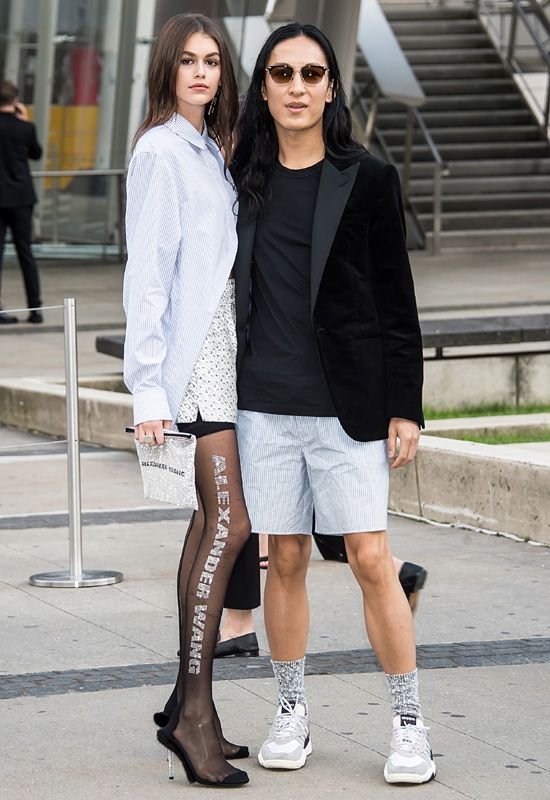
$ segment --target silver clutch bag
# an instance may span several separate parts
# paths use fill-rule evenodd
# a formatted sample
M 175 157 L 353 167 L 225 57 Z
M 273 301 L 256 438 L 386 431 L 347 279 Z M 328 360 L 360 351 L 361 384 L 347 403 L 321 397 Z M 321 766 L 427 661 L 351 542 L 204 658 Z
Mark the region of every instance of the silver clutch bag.
M 174 436 L 166 436 L 164 444 L 143 444 L 135 440 L 136 449 L 141 470 L 145 498 L 157 500 L 186 508 L 197 509 L 197 499 L 195 483 L 195 461 L 196 437 L 182 438 Z

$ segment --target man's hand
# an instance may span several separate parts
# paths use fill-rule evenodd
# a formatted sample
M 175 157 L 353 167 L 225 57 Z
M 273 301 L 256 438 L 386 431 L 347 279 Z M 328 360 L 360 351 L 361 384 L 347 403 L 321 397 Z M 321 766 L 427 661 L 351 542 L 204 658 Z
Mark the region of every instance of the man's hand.
M 16 117 L 24 121 L 29 121 L 29 115 L 27 107 L 23 103 L 16 99 L 15 106 L 15 113 Z
M 410 463 L 415 457 L 420 436 L 420 431 L 417 423 L 410 420 L 399 418 L 391 418 L 388 433 L 388 456 L 390 459 L 395 458 L 391 466 L 393 470 Z M 396 458 L 397 438 L 399 438 L 400 444 L 399 453 Z
M 140 441 L 141 443 L 154 444 L 164 444 L 165 438 L 164 439 L 163 428 L 169 430 L 172 424 L 170 420 L 154 420 L 141 423 L 135 426 L 135 439 Z M 144 441 L 144 436 L 154 436 L 152 441 L 148 439 Z

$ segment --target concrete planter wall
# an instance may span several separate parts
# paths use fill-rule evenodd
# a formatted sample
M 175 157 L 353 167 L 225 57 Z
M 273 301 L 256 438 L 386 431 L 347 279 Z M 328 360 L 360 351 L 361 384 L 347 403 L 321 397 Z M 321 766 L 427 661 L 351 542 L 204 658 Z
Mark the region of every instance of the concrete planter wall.
M 66 417 L 65 388 L 64 384 L 49 382 L 44 380 L 27 378 L 4 381 L 0 384 L 0 422 L 6 424 L 59 436 L 66 437 Z M 132 399 L 128 394 L 91 388 L 79 387 L 79 410 L 80 434 L 82 441 L 94 443 L 119 449 L 135 449 L 131 437 L 124 433 L 125 426 L 133 424 Z
M 550 453 L 536 452 L 503 445 L 495 446 L 429 436 L 424 436 L 415 461 L 406 468 L 392 473 L 390 497 L 390 508 L 438 522 L 465 524 L 502 533 L 510 533 L 550 545 Z
M 486 445 L 438 437 L 446 429 L 456 428 L 456 419 L 429 424 L 440 429 L 437 436 L 423 436 L 416 461 L 412 465 L 392 473 L 389 508 L 438 522 L 466 524 L 497 532 L 510 533 L 550 545 L 550 453 L 524 450 L 516 447 Z M 15 379 L 0 382 L 0 422 L 63 437 L 66 433 L 64 385 L 39 379 Z M 132 419 L 132 399 L 130 395 L 113 389 L 121 388 L 117 379 L 86 379 L 79 392 L 80 429 L 82 440 L 119 449 L 133 450 L 132 438 L 123 432 Z M 492 424 L 488 419 L 479 419 L 475 425 L 471 419 L 466 423 L 472 428 Z M 537 415 L 536 424 L 548 423 L 549 415 Z M 510 425 L 519 424 L 516 417 L 508 421 Z
M 465 359 L 454 359 L 425 362 L 424 402 L 427 407 L 439 410 L 497 404 L 502 404 L 523 406 L 531 404 L 550 404 L 550 353 L 542 353 L 523 356 L 496 356 Z

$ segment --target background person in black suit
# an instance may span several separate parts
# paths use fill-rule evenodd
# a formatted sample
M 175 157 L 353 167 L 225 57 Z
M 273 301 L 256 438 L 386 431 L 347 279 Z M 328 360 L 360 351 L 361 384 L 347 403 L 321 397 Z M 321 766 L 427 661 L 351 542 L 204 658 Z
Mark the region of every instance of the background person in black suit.
M 43 315 L 38 309 L 42 306 L 38 268 L 32 252 L 31 243 L 32 217 L 33 207 L 37 200 L 32 181 L 27 159 L 41 159 L 42 149 L 37 140 L 35 127 L 28 119 L 27 109 L 18 99 L 18 88 L 10 81 L 1 81 L 0 86 L 0 277 L 6 230 L 10 229 L 23 275 L 28 307 L 35 310 L 31 311 L 27 321 L 33 323 L 43 323 Z M 17 317 L 0 311 L 0 324 L 11 324 L 19 322 Z

